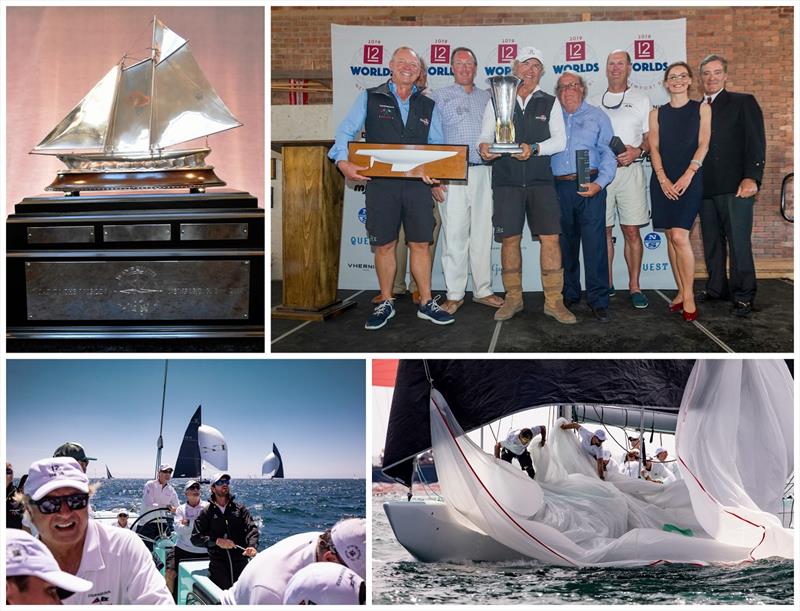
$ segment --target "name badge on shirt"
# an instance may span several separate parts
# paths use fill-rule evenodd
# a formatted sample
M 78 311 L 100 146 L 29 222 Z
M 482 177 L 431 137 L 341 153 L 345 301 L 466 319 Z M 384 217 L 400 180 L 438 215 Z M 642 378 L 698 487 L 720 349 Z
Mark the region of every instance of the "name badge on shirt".
M 533 118 L 540 121 L 547 121 L 548 119 L 546 115 L 544 114 L 536 116 Z
M 427 127 L 429 125 L 430 121 L 428 118 L 424 117 L 422 117 L 421 119 L 420 117 L 420 122 L 424 124 Z
M 392 105 L 379 104 L 378 109 L 378 119 L 393 119 L 395 116 L 394 112 L 395 110 Z

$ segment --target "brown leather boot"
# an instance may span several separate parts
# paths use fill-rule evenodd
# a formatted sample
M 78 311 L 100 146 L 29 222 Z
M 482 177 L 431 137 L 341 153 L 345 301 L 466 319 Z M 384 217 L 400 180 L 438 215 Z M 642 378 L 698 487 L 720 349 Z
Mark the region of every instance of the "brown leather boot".
M 544 306 L 544 313 L 554 318 L 559 322 L 565 324 L 575 324 L 577 320 L 574 314 L 564 306 L 562 293 L 563 287 L 563 267 L 562 269 L 546 271 L 542 269 L 541 276 L 545 299 Z
M 502 279 L 506 292 L 504 304 L 495 313 L 494 318 L 497 322 L 511 319 L 515 314 L 523 310 L 523 303 L 521 273 L 520 269 L 502 271 Z

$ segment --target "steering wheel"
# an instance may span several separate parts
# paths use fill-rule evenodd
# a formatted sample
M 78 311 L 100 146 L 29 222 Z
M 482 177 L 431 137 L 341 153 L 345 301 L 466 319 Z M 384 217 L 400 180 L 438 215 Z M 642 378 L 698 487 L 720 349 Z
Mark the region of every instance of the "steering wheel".
M 138 516 L 136 520 L 131 524 L 130 529 L 136 533 L 142 539 L 152 543 L 168 538 L 173 530 L 173 514 L 165 507 L 159 507 L 147 511 Z M 155 540 L 139 532 L 140 528 L 146 525 L 145 523 L 140 524 L 143 518 L 148 517 L 147 524 L 156 523 L 158 530 L 158 536 Z

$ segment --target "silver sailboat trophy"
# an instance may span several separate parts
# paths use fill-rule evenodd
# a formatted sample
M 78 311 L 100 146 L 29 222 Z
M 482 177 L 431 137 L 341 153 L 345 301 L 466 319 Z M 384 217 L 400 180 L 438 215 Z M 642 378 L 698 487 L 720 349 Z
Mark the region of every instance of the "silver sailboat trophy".
M 209 147 L 176 149 L 170 147 L 242 125 L 232 114 L 207 80 L 191 53 L 188 43 L 154 16 L 150 57 L 126 66 L 124 56 L 30 153 L 56 155 L 67 166 L 46 189 L 50 191 L 62 191 L 70 195 L 79 195 L 79 191 L 188 188 L 192 192 L 204 192 L 206 187 L 226 185 L 204 161 L 210 151 Z

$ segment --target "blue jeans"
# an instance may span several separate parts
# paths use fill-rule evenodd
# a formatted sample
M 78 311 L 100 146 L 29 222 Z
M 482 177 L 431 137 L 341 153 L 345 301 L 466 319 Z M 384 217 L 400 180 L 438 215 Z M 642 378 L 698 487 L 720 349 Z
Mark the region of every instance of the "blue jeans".
M 580 273 L 580 252 L 582 246 L 583 251 L 584 271 L 588 304 L 593 308 L 608 308 L 608 259 L 605 224 L 606 204 L 606 189 L 590 199 L 577 194 L 575 181 L 555 181 L 561 212 L 561 229 L 560 242 L 564 272 L 564 285 L 563 294 L 565 299 L 579 302 L 581 294 Z

